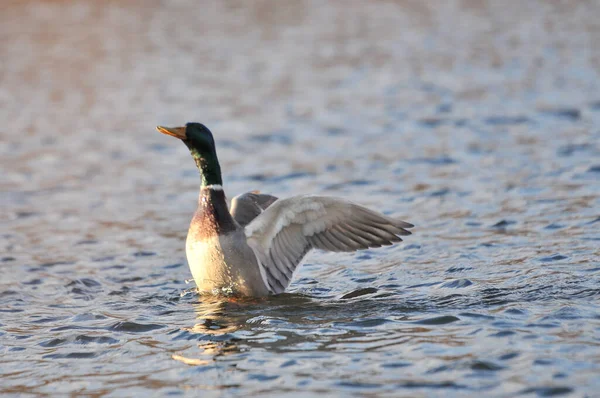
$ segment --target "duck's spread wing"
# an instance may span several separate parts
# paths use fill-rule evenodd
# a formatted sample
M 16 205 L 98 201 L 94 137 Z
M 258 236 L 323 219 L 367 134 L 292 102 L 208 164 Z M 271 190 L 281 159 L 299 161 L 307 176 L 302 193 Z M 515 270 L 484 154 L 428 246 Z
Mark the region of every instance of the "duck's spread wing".
M 265 194 L 261 194 L 256 191 L 252 191 L 234 197 L 231 202 L 231 215 L 240 226 L 244 227 L 260 214 L 268 207 L 277 200 L 277 197 Z
M 297 196 L 276 201 L 245 227 L 247 242 L 254 251 L 265 273 L 270 288 L 275 294 L 282 293 L 291 281 L 293 273 L 302 259 L 310 249 L 315 248 L 328 251 L 347 252 L 393 244 L 402 240 L 399 236 L 411 235 L 407 229 L 413 227 L 412 224 L 392 218 L 345 200 L 336 198 L 315 196 Z

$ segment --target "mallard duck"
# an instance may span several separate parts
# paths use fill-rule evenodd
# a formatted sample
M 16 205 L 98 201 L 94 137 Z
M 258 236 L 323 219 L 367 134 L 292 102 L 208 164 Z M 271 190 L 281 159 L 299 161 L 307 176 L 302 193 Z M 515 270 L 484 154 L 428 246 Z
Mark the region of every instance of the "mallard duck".
M 286 289 L 301 261 L 311 249 L 339 252 L 347 252 L 389 245 L 403 240 L 399 237 L 412 234 L 408 231 L 412 224 L 390 217 L 343 199 L 325 196 L 303 195 L 282 199 L 255 191 L 242 194 L 233 198 L 229 211 L 224 192 L 220 166 L 217 156 L 213 135 L 207 127 L 199 123 L 189 123 L 184 127 L 157 127 L 158 132 L 178 138 L 188 147 L 200 173 L 201 182 L 198 206 L 190 224 L 186 244 L 186 253 L 189 266 L 199 293 L 222 293 L 256 297 L 282 293 Z

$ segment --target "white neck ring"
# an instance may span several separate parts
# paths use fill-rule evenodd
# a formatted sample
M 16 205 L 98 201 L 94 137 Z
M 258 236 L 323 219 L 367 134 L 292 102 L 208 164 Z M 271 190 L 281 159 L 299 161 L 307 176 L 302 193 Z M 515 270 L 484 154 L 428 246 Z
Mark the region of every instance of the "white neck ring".
M 203 186 L 200 188 L 205 189 L 210 189 L 216 191 L 223 191 L 223 189 L 222 185 L 214 184 L 209 185 Z

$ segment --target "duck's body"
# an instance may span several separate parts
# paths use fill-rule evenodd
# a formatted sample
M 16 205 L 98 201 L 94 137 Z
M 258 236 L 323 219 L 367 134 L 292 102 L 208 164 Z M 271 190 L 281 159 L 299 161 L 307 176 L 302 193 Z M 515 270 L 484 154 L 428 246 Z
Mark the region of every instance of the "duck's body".
M 259 264 L 253 251 L 248 245 L 244 230 L 228 211 L 223 190 L 218 188 L 210 187 L 201 189 L 198 208 L 191 222 L 186 243 L 186 252 L 189 266 L 198 289 L 203 292 L 224 293 L 237 293 L 248 296 L 264 296 L 270 293 L 261 274 Z
M 412 224 L 397 220 L 342 199 L 328 197 L 303 195 L 284 199 L 252 192 L 237 196 L 232 201 L 231 211 L 228 209 L 212 135 L 206 127 L 197 123 L 188 123 L 186 127 L 172 128 L 157 127 L 160 132 L 179 138 L 189 147 L 199 169 L 202 179 L 198 208 L 192 220 L 187 236 L 186 251 L 189 266 L 199 291 L 203 293 L 217 293 L 236 294 L 255 297 L 282 293 L 290 283 L 294 272 L 308 251 L 314 248 L 330 251 L 348 252 L 391 244 L 403 240 L 397 235 L 409 235 Z

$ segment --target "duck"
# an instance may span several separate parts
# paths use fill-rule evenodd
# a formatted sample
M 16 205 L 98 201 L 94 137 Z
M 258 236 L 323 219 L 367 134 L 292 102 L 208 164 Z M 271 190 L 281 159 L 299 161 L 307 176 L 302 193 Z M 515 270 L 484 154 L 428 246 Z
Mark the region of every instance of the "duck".
M 331 252 L 348 252 L 391 245 L 402 241 L 401 236 L 410 235 L 413 224 L 388 216 L 342 198 L 306 194 L 281 199 L 255 190 L 233 197 L 229 208 L 225 195 L 220 165 L 212 132 L 204 124 L 193 122 L 181 127 L 169 127 L 157 126 L 159 132 L 179 139 L 186 145 L 199 171 L 201 181 L 197 208 L 191 220 L 186 241 L 186 258 L 199 294 L 228 295 L 251 297 L 263 297 L 283 293 L 290 284 L 303 259 L 313 248 Z

